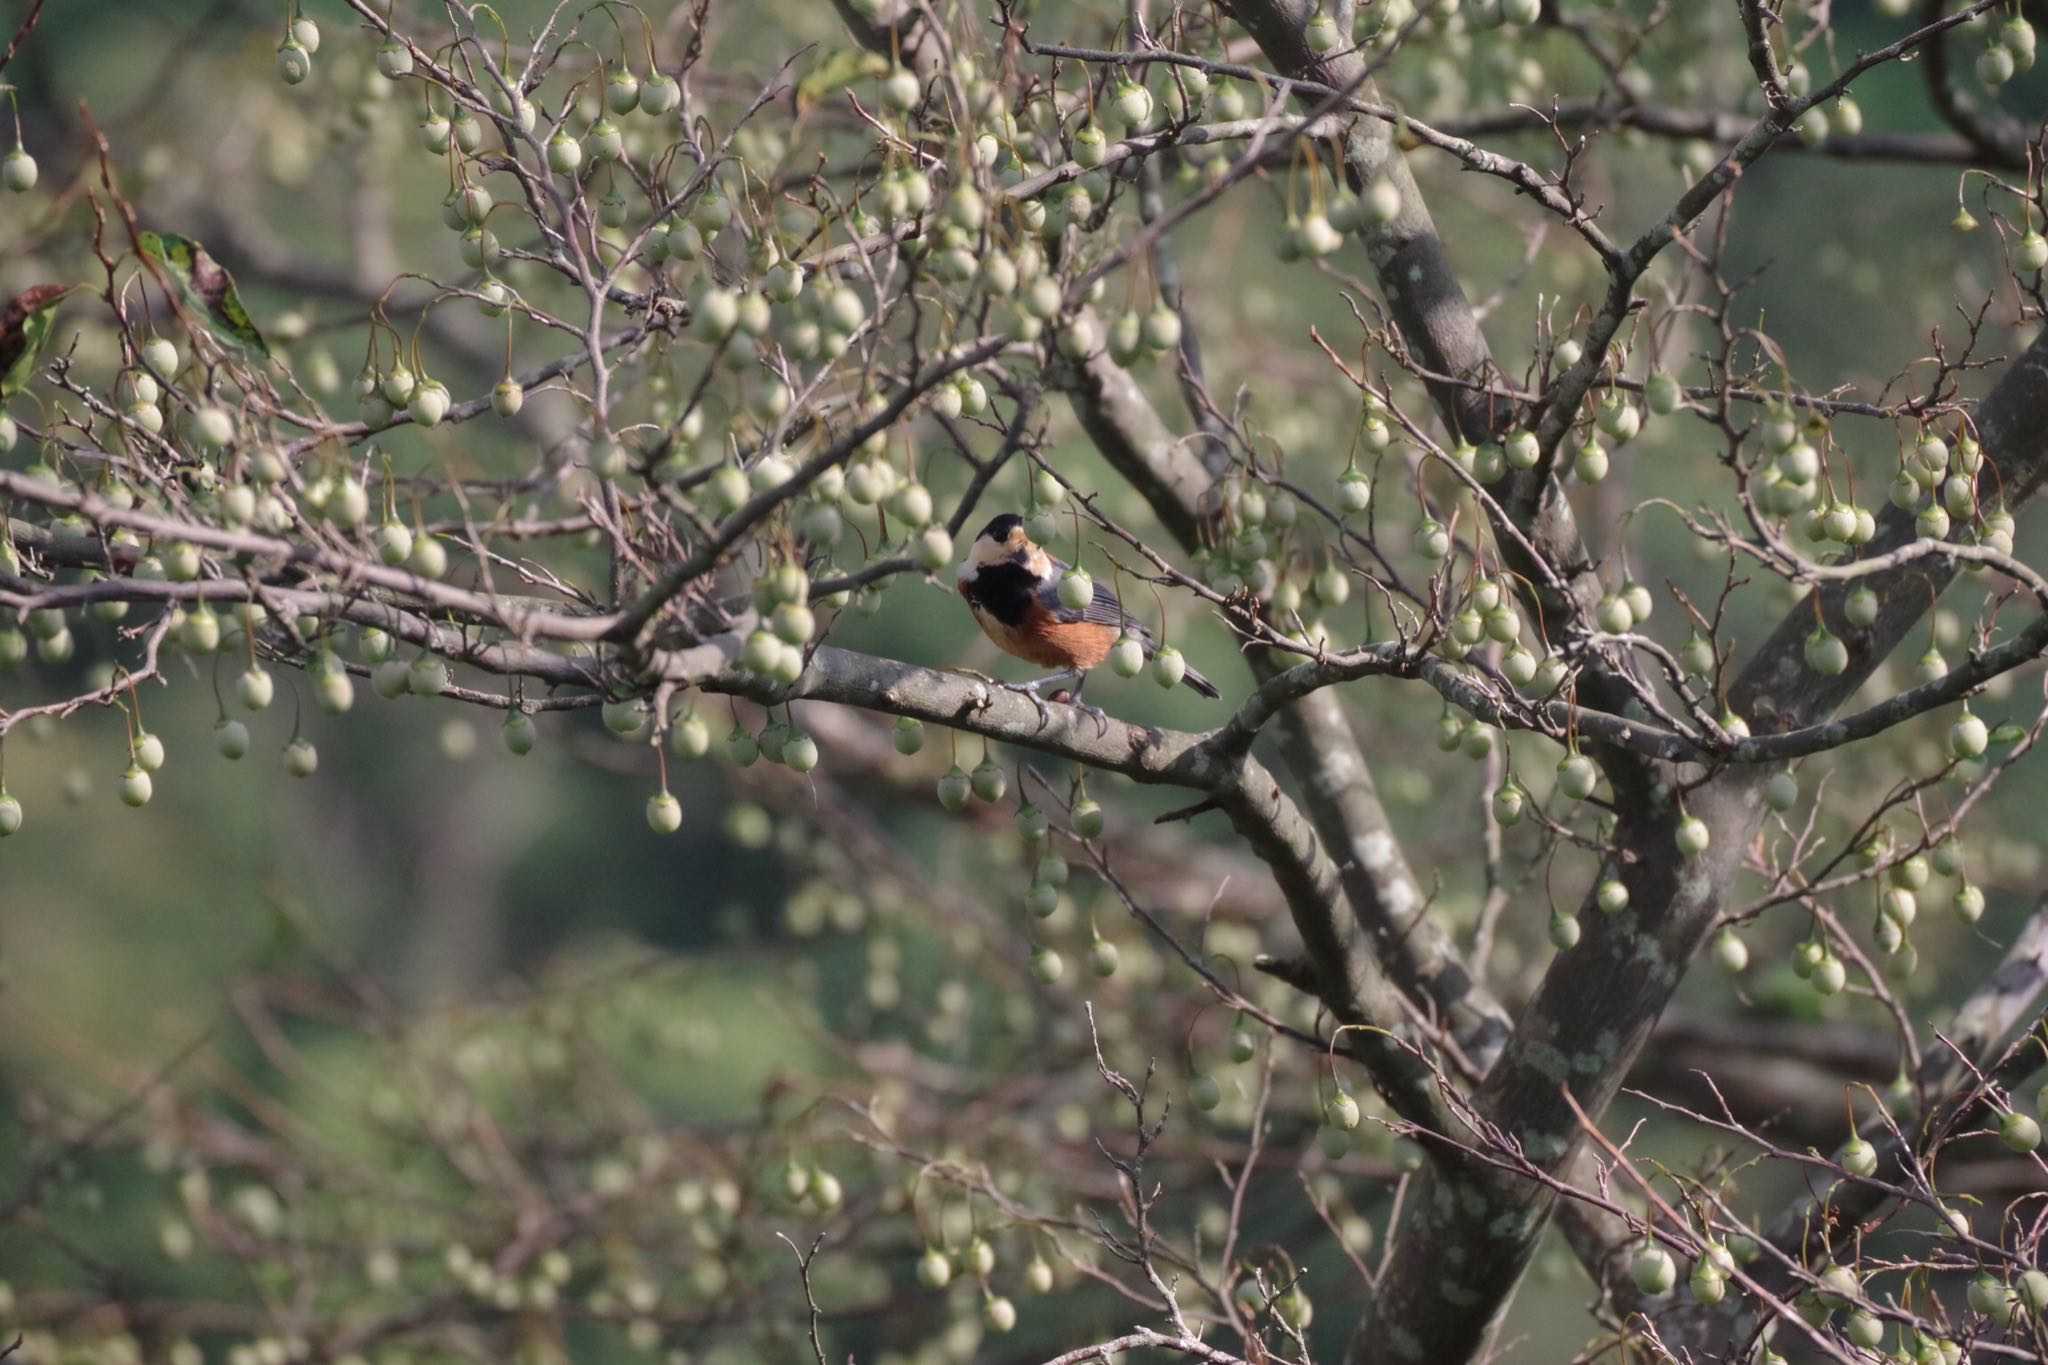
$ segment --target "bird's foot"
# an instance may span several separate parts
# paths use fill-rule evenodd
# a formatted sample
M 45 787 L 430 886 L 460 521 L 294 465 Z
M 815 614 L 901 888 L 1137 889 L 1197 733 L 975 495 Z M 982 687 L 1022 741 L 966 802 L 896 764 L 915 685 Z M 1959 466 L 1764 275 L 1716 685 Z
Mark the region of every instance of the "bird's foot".
M 1069 706 L 1094 720 L 1098 727 L 1099 734 L 1107 734 L 1110 719 L 1104 711 L 1082 700 L 1081 691 L 1085 679 L 1077 681 L 1071 689 L 1062 687 L 1053 694 L 1053 700 Z M 1048 682 L 1057 681 L 1068 675 L 1056 675 L 1041 681 Z
M 1063 695 L 1062 699 L 1071 707 L 1096 722 L 1099 736 L 1108 734 L 1110 719 L 1105 711 L 1081 700 L 1078 695 Z
M 998 682 L 997 686 L 1027 697 L 1034 705 L 1038 713 L 1039 727 L 1041 731 L 1049 725 L 1051 717 L 1045 701 L 1039 694 L 1039 688 L 1046 683 L 1055 679 L 1043 679 L 1028 683 Z

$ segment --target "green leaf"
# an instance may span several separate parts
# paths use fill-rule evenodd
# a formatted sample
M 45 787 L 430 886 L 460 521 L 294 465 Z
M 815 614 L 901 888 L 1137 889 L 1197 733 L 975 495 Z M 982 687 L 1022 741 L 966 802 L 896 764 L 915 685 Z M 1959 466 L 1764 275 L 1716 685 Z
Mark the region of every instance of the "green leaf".
M 854 84 L 862 78 L 887 74 L 889 63 L 880 55 L 858 48 L 839 50 L 828 55 L 801 80 L 797 90 L 796 103 L 799 110 L 808 108 L 823 99 Z
M 144 231 L 137 238 L 143 256 L 153 262 L 168 276 L 186 305 L 200 314 L 209 332 L 219 343 L 241 354 L 269 358 L 269 348 L 240 301 L 232 276 L 199 242 L 175 234 Z
M 48 338 L 59 302 L 79 286 L 46 284 L 31 287 L 9 301 L 0 312 L 0 404 L 23 390 L 33 376 L 37 359 Z

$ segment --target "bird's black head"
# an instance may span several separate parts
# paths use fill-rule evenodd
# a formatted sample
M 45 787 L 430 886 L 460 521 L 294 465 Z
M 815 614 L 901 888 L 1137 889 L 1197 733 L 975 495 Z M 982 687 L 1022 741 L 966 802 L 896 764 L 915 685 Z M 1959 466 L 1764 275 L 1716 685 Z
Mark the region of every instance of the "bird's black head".
M 979 538 L 993 541 L 1000 544 L 1008 541 L 1012 534 L 1022 526 L 1022 518 L 1015 514 L 1006 513 L 993 518 L 980 533 Z

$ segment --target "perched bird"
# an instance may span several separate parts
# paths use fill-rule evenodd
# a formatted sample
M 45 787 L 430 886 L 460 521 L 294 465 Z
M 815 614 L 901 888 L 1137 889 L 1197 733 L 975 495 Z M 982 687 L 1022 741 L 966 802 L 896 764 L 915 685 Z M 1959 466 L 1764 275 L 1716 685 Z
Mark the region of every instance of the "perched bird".
M 1086 673 L 1103 662 L 1123 634 L 1138 640 L 1146 659 L 1155 656 L 1159 646 L 1142 624 L 1128 615 L 1111 589 L 1094 584 L 1092 600 L 1081 610 L 1070 609 L 1059 600 L 1059 583 L 1070 567 L 1029 539 L 1020 516 L 1006 513 L 991 520 L 972 543 L 958 571 L 957 586 L 984 632 L 1007 654 L 1059 671 L 1020 688 L 1033 695 L 1046 684 L 1073 680 L 1072 696 L 1077 704 Z M 1180 680 L 1204 697 L 1218 698 L 1218 688 L 1190 667 Z
M 196 311 L 209 336 L 245 359 L 270 357 L 269 347 L 242 304 L 231 274 L 197 241 L 171 233 L 144 231 L 137 238 L 140 254 L 164 274 L 186 307 Z

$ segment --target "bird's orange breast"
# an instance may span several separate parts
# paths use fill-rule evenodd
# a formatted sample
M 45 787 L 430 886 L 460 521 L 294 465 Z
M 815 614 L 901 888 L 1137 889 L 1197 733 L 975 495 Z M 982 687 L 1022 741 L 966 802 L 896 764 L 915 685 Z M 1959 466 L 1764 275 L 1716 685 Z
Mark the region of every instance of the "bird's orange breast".
M 1004 623 L 976 605 L 974 615 L 986 634 L 1005 652 L 1041 666 L 1060 669 L 1091 670 L 1104 660 L 1117 638 L 1117 629 L 1104 623 L 1060 620 L 1049 610 L 1035 605 L 1016 626 Z

